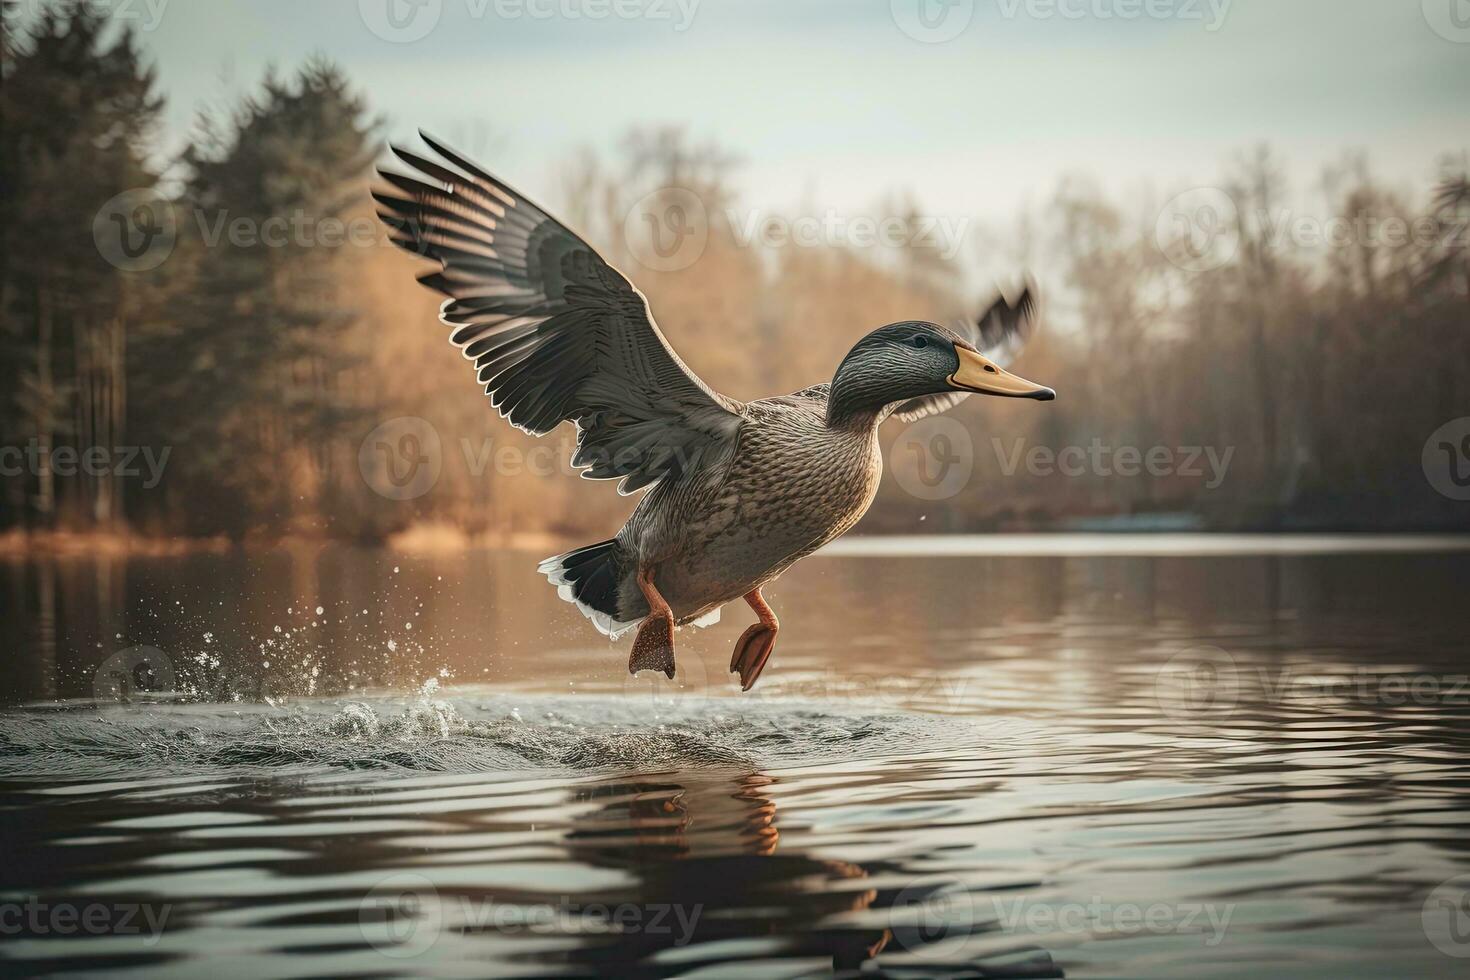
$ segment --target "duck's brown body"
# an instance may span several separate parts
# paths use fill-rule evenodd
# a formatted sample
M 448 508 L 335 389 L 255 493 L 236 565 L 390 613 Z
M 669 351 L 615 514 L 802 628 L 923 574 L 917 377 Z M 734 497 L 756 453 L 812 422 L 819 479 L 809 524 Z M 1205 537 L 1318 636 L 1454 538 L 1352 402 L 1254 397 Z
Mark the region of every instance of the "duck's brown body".
M 748 402 L 736 452 L 724 474 L 697 473 L 660 483 L 644 497 L 616 539 L 622 553 L 632 559 L 619 583 L 616 619 L 625 624 L 645 617 L 650 609 L 636 583 L 636 567 L 654 567 L 653 583 L 671 607 L 678 624 L 692 623 L 770 582 L 792 565 L 850 529 L 869 508 L 881 480 L 882 459 L 877 437 L 878 417 L 842 427 L 828 427 L 826 384 L 791 395 Z

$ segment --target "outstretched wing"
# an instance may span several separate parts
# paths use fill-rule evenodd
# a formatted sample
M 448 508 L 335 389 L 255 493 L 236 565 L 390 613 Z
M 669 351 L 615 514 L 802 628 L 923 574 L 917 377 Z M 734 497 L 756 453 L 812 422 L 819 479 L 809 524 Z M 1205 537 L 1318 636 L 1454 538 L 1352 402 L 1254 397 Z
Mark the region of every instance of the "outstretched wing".
M 1014 302 L 999 292 L 989 307 L 973 322 L 958 321 L 951 328 L 1001 367 L 1008 367 L 1035 332 L 1038 315 L 1037 292 L 1034 281 L 1027 277 L 1024 287 Z M 952 409 L 970 396 L 968 392 L 948 392 L 909 400 L 900 405 L 893 414 L 903 421 L 910 422 Z
M 517 427 L 540 436 L 568 419 L 578 426 L 578 442 L 573 461 L 591 479 L 621 479 L 618 492 L 631 493 L 668 475 L 721 466 L 733 456 L 744 406 L 708 388 L 674 353 L 653 320 L 644 296 L 578 236 L 498 179 L 421 133 L 443 163 L 394 147 L 395 154 L 417 172 L 413 177 L 379 169 L 394 192 L 373 192 L 396 245 L 440 262 L 441 270 L 420 276 L 419 281 L 447 295 L 440 318 L 453 328 L 450 339 L 477 367 L 477 377 L 499 412 Z

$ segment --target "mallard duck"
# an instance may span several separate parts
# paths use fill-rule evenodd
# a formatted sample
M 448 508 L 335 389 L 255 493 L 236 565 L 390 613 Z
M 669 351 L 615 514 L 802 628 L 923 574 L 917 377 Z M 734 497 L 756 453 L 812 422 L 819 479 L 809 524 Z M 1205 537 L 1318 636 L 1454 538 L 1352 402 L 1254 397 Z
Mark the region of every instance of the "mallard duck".
M 878 425 L 893 412 L 908 420 L 946 410 L 971 393 L 1050 401 L 1053 390 L 1017 376 L 980 351 L 979 344 L 1015 342 L 1035 313 L 1030 284 L 1014 304 L 1001 297 L 981 319 L 958 332 L 924 320 L 890 323 L 860 339 L 839 364 L 831 381 L 792 393 L 743 403 L 712 390 L 681 361 L 656 325 L 644 295 L 575 233 L 501 180 L 423 133 L 438 162 L 396 146 L 393 151 L 416 175 L 379 170 L 393 191 L 373 193 L 396 244 L 439 265 L 418 280 L 447 296 L 440 315 L 499 414 L 521 430 L 542 436 L 568 420 L 577 428 L 573 463 L 587 478 L 617 480 L 620 494 L 646 491 L 616 537 L 544 560 L 538 570 L 602 632 L 614 638 L 638 626 L 628 665 L 631 674 L 648 668 L 675 677 L 674 627 L 717 622 L 722 605 L 743 597 L 759 620 L 738 639 L 729 666 L 747 692 L 756 683 L 771 655 L 780 626 L 761 590 L 795 563 L 849 530 L 867 510 L 879 487 L 882 464 Z

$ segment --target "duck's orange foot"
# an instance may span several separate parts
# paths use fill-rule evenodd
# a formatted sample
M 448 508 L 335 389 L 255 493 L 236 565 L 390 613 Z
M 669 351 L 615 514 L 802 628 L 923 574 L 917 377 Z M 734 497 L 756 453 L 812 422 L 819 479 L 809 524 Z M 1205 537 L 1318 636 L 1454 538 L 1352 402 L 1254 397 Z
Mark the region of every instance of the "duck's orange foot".
M 776 628 L 762 623 L 758 623 L 748 628 L 737 641 L 731 661 L 730 671 L 739 673 L 742 691 L 749 691 L 756 683 L 773 650 L 777 632 Z
M 743 596 L 761 621 L 748 628 L 737 641 L 731 660 L 730 671 L 739 673 L 743 691 L 748 691 L 755 685 L 772 651 L 779 626 L 777 618 L 757 588 Z
M 629 673 L 634 674 L 646 669 L 663 672 L 669 679 L 673 679 L 676 671 L 673 644 L 673 618 L 667 613 L 655 613 L 649 615 L 640 626 L 630 656 L 628 665 Z

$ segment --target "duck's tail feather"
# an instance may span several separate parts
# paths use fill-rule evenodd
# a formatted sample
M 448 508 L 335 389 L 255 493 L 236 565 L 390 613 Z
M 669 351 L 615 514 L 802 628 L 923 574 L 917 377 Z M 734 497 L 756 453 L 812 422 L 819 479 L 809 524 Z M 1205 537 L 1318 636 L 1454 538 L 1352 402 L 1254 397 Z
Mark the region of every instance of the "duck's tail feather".
M 558 590 L 560 598 L 575 604 L 600 631 L 615 639 L 636 624 L 639 619 L 619 620 L 620 584 L 625 577 L 627 557 L 618 542 L 614 539 L 580 548 L 542 561 L 538 568 Z

